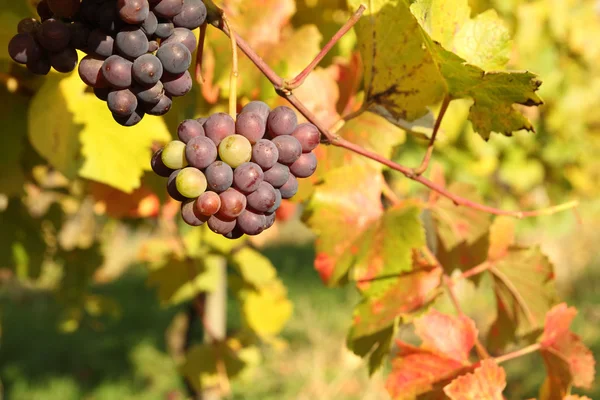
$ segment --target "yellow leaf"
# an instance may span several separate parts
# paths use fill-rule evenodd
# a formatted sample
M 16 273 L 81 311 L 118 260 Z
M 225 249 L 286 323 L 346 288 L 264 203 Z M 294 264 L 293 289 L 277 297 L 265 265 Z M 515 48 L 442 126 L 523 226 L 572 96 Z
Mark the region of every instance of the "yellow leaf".
M 243 311 L 246 322 L 251 329 L 258 335 L 264 337 L 271 337 L 280 333 L 291 316 L 293 309 L 293 304 L 288 300 L 285 286 L 279 281 L 277 281 L 268 287 L 263 287 L 259 292 L 248 292 L 243 301 Z

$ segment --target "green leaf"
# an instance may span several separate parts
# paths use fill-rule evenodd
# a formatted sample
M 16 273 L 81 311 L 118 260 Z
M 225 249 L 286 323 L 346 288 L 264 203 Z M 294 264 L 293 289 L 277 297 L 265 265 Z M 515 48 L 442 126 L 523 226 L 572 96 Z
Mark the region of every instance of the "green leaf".
M 543 104 L 536 92 L 541 84 L 534 74 L 526 72 L 487 72 L 474 64 L 484 67 L 496 67 L 506 59 L 507 35 L 492 13 L 485 14 L 463 25 L 464 32 L 454 38 L 463 50 L 455 50 L 468 61 L 445 49 L 433 39 L 438 38 L 449 44 L 450 28 L 440 28 L 445 21 L 451 26 L 459 24 L 464 16 L 465 0 L 459 1 L 459 10 L 447 11 L 451 7 L 447 2 L 427 1 L 416 3 L 415 8 L 418 17 L 426 28 L 422 28 L 410 11 L 408 0 L 375 0 L 370 2 L 364 18 L 356 25 L 359 47 L 365 64 L 366 103 L 372 111 L 376 112 L 392 121 L 399 119 L 413 121 L 428 113 L 428 107 L 437 104 L 447 95 L 450 99 L 470 98 L 474 101 L 469 116 L 474 128 L 484 139 L 488 139 L 492 131 L 509 135 L 521 129 L 533 130 L 531 123 L 518 111 L 514 108 L 514 104 L 533 106 Z M 483 34 L 483 43 L 474 43 L 474 35 Z M 361 0 L 348 0 L 349 6 L 357 8 Z M 434 38 L 426 32 L 428 26 Z M 452 51 L 456 45 L 452 40 Z
M 248 247 L 244 247 L 233 255 L 233 265 L 240 273 L 245 282 L 252 285 L 256 288 L 260 288 L 271 283 L 276 279 L 277 273 L 273 265 L 269 259 L 261 254 L 257 251 Z
M 29 112 L 29 138 L 34 148 L 58 170 L 71 179 L 77 176 L 101 182 L 129 193 L 140 186 L 141 178 L 144 172 L 150 169 L 151 146 L 154 141 L 167 142 L 171 137 L 162 118 L 147 117 L 135 127 L 123 127 L 115 122 L 105 104 L 97 99 L 92 93 L 85 91 L 86 87 L 75 72 L 65 78 L 49 77 L 33 99 Z
M 158 296 L 163 304 L 175 305 L 186 301 L 192 298 L 199 293 L 213 290 L 217 282 L 219 276 L 218 271 L 223 261 L 221 256 L 206 256 L 199 260 L 190 261 L 173 259 L 162 267 L 152 269 L 148 277 L 148 285 L 158 287 Z
M 3 123 L 2 146 L 0 146 L 0 182 L 0 193 L 10 196 L 20 194 L 23 189 L 23 184 L 25 177 L 21 163 L 21 158 L 25 145 L 27 130 L 27 107 L 29 102 L 27 98 L 16 94 L 10 94 L 4 86 L 0 91 L 0 103 L 3 105 L 0 109 L 0 119 Z
M 355 354 L 363 358 L 368 357 L 369 369 L 369 375 L 375 373 L 382 365 L 385 357 L 389 354 L 392 342 L 397 332 L 397 324 L 393 324 L 393 325 L 371 335 L 355 338 L 352 330 L 348 333 L 347 346 Z
M 353 247 L 357 251 L 348 253 L 342 260 L 350 263 L 352 279 L 356 281 L 358 287 L 366 297 L 376 297 L 383 293 L 389 286 L 394 284 L 398 275 L 412 270 L 412 254 L 414 249 L 418 249 L 425 245 L 425 233 L 420 218 L 420 207 L 409 206 L 389 209 L 368 229 L 356 240 Z

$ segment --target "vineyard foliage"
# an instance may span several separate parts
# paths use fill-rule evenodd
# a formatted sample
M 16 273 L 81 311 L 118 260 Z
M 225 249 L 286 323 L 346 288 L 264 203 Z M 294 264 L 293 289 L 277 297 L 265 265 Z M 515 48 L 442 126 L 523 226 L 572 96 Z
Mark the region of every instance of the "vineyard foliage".
M 314 234 L 316 257 L 312 268 L 326 287 L 350 285 L 361 295 L 350 321 L 346 347 L 363 358 L 368 372 L 384 371 L 387 391 L 393 399 L 502 399 L 508 382 L 502 362 L 537 350 L 548 375 L 538 394 L 541 400 L 578 399 L 573 390 L 592 388 L 595 374 L 593 354 L 569 326 L 578 311 L 562 302 L 557 287 L 572 273 L 579 273 L 593 255 L 590 244 L 599 237 L 592 227 L 599 222 L 593 211 L 599 191 L 600 65 L 600 16 L 597 1 L 403 0 L 309 0 L 219 1 L 234 30 L 283 78 L 298 75 L 362 2 L 367 6 L 363 16 L 294 93 L 321 122 L 345 139 L 403 165 L 418 167 L 444 99 L 450 101 L 426 176 L 434 182 L 467 199 L 509 210 L 546 208 L 575 198 L 581 200 L 580 221 L 570 212 L 524 220 L 490 215 L 467 207 L 461 207 L 387 167 L 344 148 L 323 144 L 315 151 L 320 164 L 314 176 L 301 182 L 299 194 L 283 205 L 273 230 L 258 237 L 228 240 L 204 227 L 192 228 L 181 222 L 178 203 L 168 198 L 164 182 L 150 172 L 151 153 L 176 137 L 179 121 L 227 111 L 232 63 L 229 37 L 210 25 L 207 30 L 202 66 L 203 84 L 196 83 L 188 96 L 177 98 L 167 116 L 147 118 L 134 127 L 121 127 L 75 73 L 36 77 L 9 59 L 7 45 L 20 19 L 36 14 L 33 0 L 3 1 L 0 10 L 0 119 L 3 123 L 0 162 L 0 293 L 9 297 L 21 289 L 53 292 L 64 310 L 56 328 L 68 335 L 86 320 L 106 315 L 119 319 L 119 304 L 109 297 L 89 293 L 90 287 L 118 280 L 133 266 L 141 264 L 148 270 L 147 281 L 166 308 L 186 304 L 220 286 L 220 267 L 227 261 L 229 292 L 237 303 L 243 328 L 217 344 L 203 343 L 200 337 L 178 361 L 180 371 L 195 390 L 222 385 L 223 368 L 233 384 L 261 366 L 261 346 L 277 346 L 294 309 L 275 267 L 260 249 L 274 242 L 288 219 L 299 217 Z M 262 100 L 271 106 L 288 105 L 249 58 L 240 53 L 237 89 L 239 108 L 251 100 Z M 484 322 L 446 305 L 463 300 L 455 287 L 473 286 L 479 295 L 494 298 Z

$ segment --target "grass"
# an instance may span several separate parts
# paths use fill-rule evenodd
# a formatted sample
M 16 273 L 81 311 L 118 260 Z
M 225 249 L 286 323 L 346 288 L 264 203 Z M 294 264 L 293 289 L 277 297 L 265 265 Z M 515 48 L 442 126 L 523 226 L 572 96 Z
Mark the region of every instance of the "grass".
M 85 320 L 80 329 L 70 334 L 58 333 L 56 323 L 60 315 L 60 308 L 50 296 L 24 296 L 18 301 L 1 300 L 3 337 L 0 352 L 0 371 L 6 400 L 115 400 L 184 400 L 185 388 L 165 348 L 165 330 L 179 309 L 164 309 L 159 306 L 154 292 L 145 286 L 145 273 L 136 268 L 120 280 L 96 289 L 97 293 L 114 296 L 122 306 L 121 319 L 102 318 Z M 310 246 L 284 245 L 265 249 L 265 254 L 273 261 L 287 286 L 295 308 L 295 315 L 282 334 L 288 345 L 265 350 L 265 360 L 250 381 L 236 382 L 233 386 L 233 400 L 310 399 L 378 400 L 389 399 L 383 388 L 384 378 L 380 373 L 369 379 L 363 361 L 346 350 L 343 343 L 357 296 L 351 288 L 325 289 L 312 267 L 313 251 Z M 569 303 L 581 308 L 575 326 L 596 355 L 600 353 L 600 272 L 593 270 L 572 285 L 572 290 L 567 295 Z M 533 398 L 545 374 L 537 355 L 521 360 L 507 363 L 510 390 L 507 399 Z M 600 395 L 600 389 L 587 393 L 592 397 Z

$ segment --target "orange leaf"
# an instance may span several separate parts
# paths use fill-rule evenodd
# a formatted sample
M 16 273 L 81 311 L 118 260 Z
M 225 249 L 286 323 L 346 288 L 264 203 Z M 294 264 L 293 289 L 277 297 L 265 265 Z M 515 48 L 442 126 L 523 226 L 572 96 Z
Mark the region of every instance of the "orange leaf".
M 474 399 L 497 400 L 503 400 L 502 392 L 506 386 L 506 375 L 504 369 L 496 364 L 493 360 L 488 359 L 481 362 L 481 366 L 475 369 L 473 373 L 464 375 L 457 378 L 444 388 L 444 393 L 452 400 L 470 400 Z
M 510 246 L 514 244 L 515 240 L 515 223 L 513 218 L 507 217 L 497 217 L 494 221 L 490 229 L 490 243 L 488 253 L 488 258 L 491 260 L 496 260 L 504 257 L 507 253 Z
M 160 208 L 160 202 L 157 195 L 147 188 L 143 186 L 130 194 L 124 192 L 104 184 L 93 182 L 90 185 L 90 191 L 97 204 L 101 205 L 109 216 L 116 218 L 144 218 L 157 216 Z

